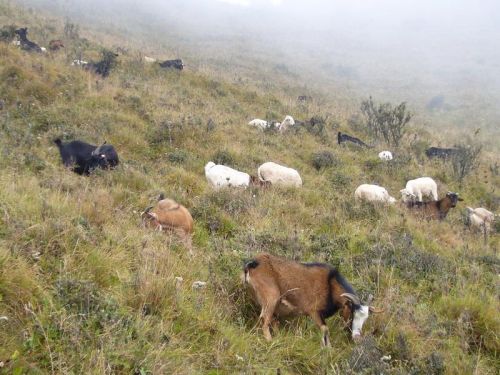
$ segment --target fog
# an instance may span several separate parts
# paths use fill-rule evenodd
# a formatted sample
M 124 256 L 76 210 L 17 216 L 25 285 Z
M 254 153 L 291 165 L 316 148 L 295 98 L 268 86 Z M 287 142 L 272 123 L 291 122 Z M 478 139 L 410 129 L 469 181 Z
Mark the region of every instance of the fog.
M 456 121 L 467 122 L 467 105 L 496 114 L 487 121 L 498 121 L 497 103 L 500 97 L 500 1 L 494 0 L 199 0 L 110 0 L 104 2 L 93 0 L 24 0 L 23 3 L 54 10 L 79 23 L 99 22 L 127 33 L 140 33 L 151 41 L 151 53 L 158 46 L 166 46 L 180 57 L 196 60 L 196 65 L 224 66 L 223 71 L 230 64 L 235 73 L 259 80 L 259 69 L 280 66 L 283 74 L 292 77 L 298 86 L 322 89 L 326 91 L 345 89 L 353 90 L 361 96 L 371 95 L 387 100 L 407 100 L 422 108 L 436 95 L 444 95 L 448 110 L 457 112 Z

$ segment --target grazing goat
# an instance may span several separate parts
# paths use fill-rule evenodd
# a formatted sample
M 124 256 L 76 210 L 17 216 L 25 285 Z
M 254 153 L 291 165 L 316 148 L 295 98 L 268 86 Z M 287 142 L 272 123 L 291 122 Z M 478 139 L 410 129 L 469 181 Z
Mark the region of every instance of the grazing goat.
M 302 180 L 298 172 L 294 169 L 279 165 L 273 162 L 267 162 L 258 167 L 258 177 L 260 181 L 268 181 L 273 185 L 277 185 L 298 187 L 302 186 Z
M 343 143 L 350 142 L 363 147 L 369 148 L 373 147 L 368 145 L 359 139 L 343 133 L 339 132 L 338 133 L 337 140 L 339 145 L 341 145 Z
M 436 157 L 439 158 L 446 159 L 450 157 L 455 154 L 458 150 L 454 148 L 445 148 L 431 147 L 425 151 L 426 156 L 431 159 Z
M 396 199 L 390 196 L 386 189 L 378 185 L 362 184 L 355 191 L 355 199 L 367 201 L 372 202 L 379 202 L 388 203 L 392 204 L 396 202 Z
M 409 180 L 406 185 L 405 189 L 400 190 L 402 197 L 403 202 L 407 202 L 417 200 L 418 202 L 422 202 L 423 196 L 431 196 L 434 201 L 438 200 L 437 184 L 432 178 L 428 177 L 423 177 L 412 180 Z
M 495 219 L 495 214 L 488 210 L 484 208 L 476 208 L 466 207 L 467 211 L 469 225 L 480 230 L 487 235 L 491 230 L 491 226 Z
M 189 211 L 183 206 L 171 199 L 163 199 L 163 195 L 161 195 L 160 199 L 155 207 L 148 207 L 141 215 L 144 224 L 154 228 L 160 231 L 174 231 L 182 240 L 191 255 L 192 253 L 192 244 L 193 220 Z
M 49 43 L 49 50 L 53 51 L 57 51 L 58 50 L 65 47 L 63 41 L 61 40 L 51 40 Z
M 325 321 L 339 310 L 346 324 L 351 330 L 352 337 L 356 342 L 361 336 L 362 327 L 371 312 L 382 312 L 370 306 L 371 296 L 366 304 L 362 304 L 351 285 L 345 280 L 337 270 L 326 264 L 316 263 L 301 263 L 274 256 L 267 253 L 261 253 L 244 266 L 244 282 L 250 286 L 254 298 L 261 308 L 260 317 L 264 336 L 267 340 L 271 340 L 270 324 L 274 316 L 281 317 L 289 315 L 307 315 L 315 322 L 322 332 L 322 345 L 330 346 L 328 329 Z
M 28 51 L 32 51 L 41 53 L 42 52 L 42 48 L 38 45 L 27 38 L 27 28 L 21 28 L 14 31 L 19 36 L 20 40 L 20 45 L 22 49 Z
M 166 60 L 162 62 L 159 63 L 160 67 L 165 68 L 173 68 L 179 70 L 183 70 L 184 66 L 183 61 L 180 59 L 177 59 L 173 60 Z
M 287 115 L 284 120 L 280 123 L 278 128 L 280 132 L 284 132 L 288 130 L 288 128 L 294 126 L 295 124 L 295 122 L 292 116 L 288 115 Z
M 222 165 L 217 165 L 211 161 L 205 165 L 205 174 L 208 182 L 215 188 L 220 188 L 225 186 L 232 187 L 237 187 L 241 186 L 245 188 L 249 186 L 250 181 L 250 177 L 247 173 L 241 172 L 226 166 Z
M 411 201 L 406 203 L 407 208 L 408 208 L 417 214 L 429 220 L 434 219 L 443 220 L 447 215 L 450 209 L 456 207 L 458 201 L 463 201 L 463 199 L 459 198 L 457 193 L 452 192 L 448 192 L 445 197 L 437 201 L 423 202 L 418 201 L 416 202 Z
M 259 119 L 254 119 L 247 124 L 250 126 L 252 126 L 257 128 L 261 130 L 264 130 L 270 127 L 270 125 L 267 121 Z
M 393 156 L 391 152 L 389 151 L 383 151 L 378 154 L 380 160 L 387 161 L 393 160 Z
M 119 162 L 118 156 L 113 146 L 105 144 L 106 142 L 102 145 L 98 147 L 78 140 L 66 143 L 62 143 L 61 139 L 57 139 L 53 141 L 58 147 L 63 163 L 65 167 L 70 167 L 76 173 L 80 175 L 87 175 L 93 170 L 97 168 L 107 169 L 110 168 L 114 168 Z

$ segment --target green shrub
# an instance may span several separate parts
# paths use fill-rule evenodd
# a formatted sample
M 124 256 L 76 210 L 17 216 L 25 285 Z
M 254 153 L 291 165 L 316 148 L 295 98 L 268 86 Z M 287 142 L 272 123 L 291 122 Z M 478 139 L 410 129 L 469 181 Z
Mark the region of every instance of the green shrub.
M 176 150 L 168 154 L 167 159 L 168 157 L 169 162 L 178 164 L 182 164 L 185 163 L 188 158 L 188 154 L 186 151 L 182 150 Z
M 15 30 L 18 28 L 14 25 L 7 25 L 0 28 L 0 41 L 6 42 L 10 42 L 11 41 L 16 37 Z
M 230 151 L 226 150 L 219 150 L 212 156 L 211 160 L 216 164 L 220 164 L 228 166 L 234 166 L 235 162 L 235 159 L 233 155 Z
M 315 169 L 319 171 L 319 170 L 339 165 L 339 161 L 331 152 L 327 151 L 322 151 L 320 152 L 314 153 L 312 156 L 312 164 Z

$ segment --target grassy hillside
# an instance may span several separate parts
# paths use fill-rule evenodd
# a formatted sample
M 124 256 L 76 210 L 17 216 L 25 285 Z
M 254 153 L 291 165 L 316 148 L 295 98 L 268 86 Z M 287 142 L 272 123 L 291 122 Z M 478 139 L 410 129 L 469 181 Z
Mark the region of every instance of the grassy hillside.
M 0 321 L 0 372 L 19 374 L 24 373 L 223 374 L 238 373 L 497 374 L 499 369 L 498 233 L 483 243 L 482 236 L 464 229 L 462 214 L 466 205 L 487 207 L 498 213 L 500 177 L 490 169 L 496 155 L 484 153 L 480 168 L 459 186 L 446 163 L 426 161 L 422 152 L 433 137 L 414 123 L 412 131 L 420 135 L 420 143 L 410 145 L 408 138 L 392 163 L 381 163 L 376 155 L 385 145 L 366 151 L 336 146 L 336 130 L 356 132 L 347 125 L 351 112 L 337 113 L 316 104 L 296 105 L 293 96 L 223 80 L 201 71 L 166 71 L 143 63 L 139 52 L 132 47 L 106 81 L 69 65 L 75 48 L 81 48 L 86 56 L 97 57 L 101 46 L 96 39 L 66 39 L 67 51 L 48 55 L 32 55 L 0 42 L 0 98 L 5 103 L 0 115 L 2 157 L 0 161 L 0 315 L 9 319 Z M 243 260 L 262 250 L 306 261 L 326 261 L 338 267 L 362 297 L 374 293 L 376 305 L 385 308 L 385 313 L 373 317 L 365 324 L 365 341 L 355 346 L 337 316 L 329 320 L 333 349 L 320 349 L 320 333 L 308 318 L 282 322 L 273 342 L 266 343 L 257 323 L 258 311 L 251 303 L 240 280 Z M 396 197 L 407 179 L 425 175 L 437 179 L 441 197 L 447 190 L 458 191 L 465 200 L 442 222 L 421 222 L 401 208 L 354 204 L 353 191 L 360 183 L 379 183 Z M 253 174 L 261 163 L 270 160 L 298 169 L 305 183 L 302 189 L 236 190 L 213 191 L 206 183 L 203 167 L 210 159 Z M 176 239 L 141 227 L 139 213 L 162 192 L 188 207 L 195 220 L 193 259 Z M 96 144 L 106 140 L 117 148 L 122 162 L 117 170 L 80 177 L 64 169 L 52 140 L 60 135 L 64 140 L 81 139 Z M 0 24 L 29 25 L 34 40 L 46 41 L 63 35 L 61 20 L 54 22 L 0 1 Z M 281 120 L 287 113 L 301 120 L 320 115 L 327 119 L 325 130 L 317 135 L 302 127 L 286 134 L 260 133 L 245 124 L 256 117 Z M 334 161 L 317 171 L 312 164 L 315 152 L 331 151 Z M 207 288 L 199 291 L 190 287 L 194 280 L 208 281 Z M 185 280 L 179 289 L 174 285 L 177 275 Z M 390 362 L 379 361 L 382 355 L 391 355 Z M 34 36 L 45 30 L 44 40 Z

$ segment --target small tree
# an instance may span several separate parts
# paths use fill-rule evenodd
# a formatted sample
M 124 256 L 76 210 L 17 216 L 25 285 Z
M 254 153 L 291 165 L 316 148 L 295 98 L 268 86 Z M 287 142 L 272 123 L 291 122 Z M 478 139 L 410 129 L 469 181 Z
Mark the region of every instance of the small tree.
M 455 146 L 456 150 L 451 157 L 453 172 L 456 178 L 459 182 L 461 184 L 464 178 L 474 169 L 479 165 L 479 157 L 481 152 L 482 146 L 480 145 L 466 145 L 462 144 Z
M 75 24 L 70 22 L 70 20 L 66 20 L 64 27 L 64 33 L 66 38 L 71 39 L 78 39 L 79 37 L 79 26 Z
M 406 108 L 406 102 L 401 103 L 395 107 L 390 103 L 384 103 L 377 106 L 370 97 L 369 99 L 362 102 L 361 107 L 361 113 L 365 116 L 367 129 L 368 133 L 373 137 L 377 139 L 384 139 L 387 144 L 395 146 L 399 146 L 401 140 L 406 130 L 405 128 L 413 116 Z

